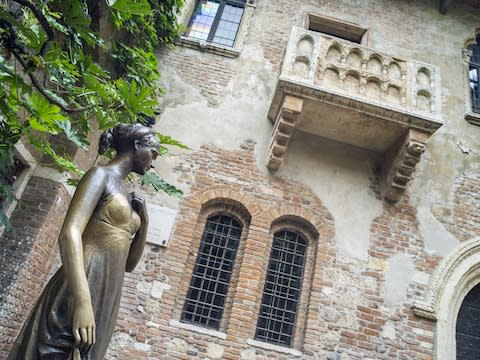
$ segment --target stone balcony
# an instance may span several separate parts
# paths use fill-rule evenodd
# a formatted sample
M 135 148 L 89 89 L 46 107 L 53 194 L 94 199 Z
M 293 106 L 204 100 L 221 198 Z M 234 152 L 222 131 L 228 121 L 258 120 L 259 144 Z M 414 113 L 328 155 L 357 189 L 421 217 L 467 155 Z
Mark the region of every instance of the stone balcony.
M 268 115 L 274 126 L 267 162 L 268 169 L 275 171 L 281 166 L 290 138 L 295 131 L 301 131 L 374 151 L 383 154 L 381 188 L 382 196 L 391 201 L 399 200 L 412 176 L 429 137 L 442 125 L 440 95 L 440 74 L 437 66 L 386 54 L 371 48 L 316 32 L 293 27 Z

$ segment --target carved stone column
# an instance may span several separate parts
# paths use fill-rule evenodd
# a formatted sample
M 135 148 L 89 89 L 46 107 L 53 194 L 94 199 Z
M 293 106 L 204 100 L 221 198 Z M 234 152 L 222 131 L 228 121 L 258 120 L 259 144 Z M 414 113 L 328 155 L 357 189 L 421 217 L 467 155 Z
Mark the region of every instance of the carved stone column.
M 386 199 L 395 202 L 399 200 L 403 194 L 409 181 L 411 180 L 417 164 L 420 160 L 422 154 L 425 150 L 426 143 L 428 138 L 428 134 L 411 129 L 409 129 L 401 141 L 390 149 L 386 155 L 385 165 L 382 173 L 381 186 L 381 194 Z
M 303 107 L 303 100 L 302 98 L 286 95 L 283 101 L 282 106 L 275 123 L 269 148 L 267 162 L 267 167 L 272 171 L 278 170 L 281 165 L 291 137 L 295 129 L 298 116 L 301 112 Z

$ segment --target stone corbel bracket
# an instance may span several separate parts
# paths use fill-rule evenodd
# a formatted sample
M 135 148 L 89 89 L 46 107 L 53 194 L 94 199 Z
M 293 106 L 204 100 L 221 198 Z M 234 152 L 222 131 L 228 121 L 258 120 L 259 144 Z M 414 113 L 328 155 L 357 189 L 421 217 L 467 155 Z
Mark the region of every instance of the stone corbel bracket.
M 426 145 L 429 135 L 425 133 L 417 131 L 413 129 L 409 129 L 399 143 L 395 144 L 387 153 L 384 167 L 382 172 L 381 187 L 381 193 L 384 198 L 390 201 L 395 202 L 399 200 L 405 191 L 408 183 L 413 177 L 416 166 L 420 160 L 422 155 L 425 150 Z
M 278 170 L 282 163 L 290 140 L 295 130 L 297 119 L 303 108 L 303 99 L 294 96 L 286 95 L 274 125 L 273 132 L 269 148 L 267 160 L 267 166 L 269 170 L 274 171 Z

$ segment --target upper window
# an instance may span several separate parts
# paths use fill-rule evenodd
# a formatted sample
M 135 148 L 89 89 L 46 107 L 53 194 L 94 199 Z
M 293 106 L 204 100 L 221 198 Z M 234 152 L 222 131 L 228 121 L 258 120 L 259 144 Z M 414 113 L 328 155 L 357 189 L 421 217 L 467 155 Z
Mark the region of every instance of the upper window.
M 199 0 L 196 5 L 195 11 L 191 19 L 186 36 L 193 38 L 231 47 L 233 47 L 237 36 L 244 10 L 245 4 L 245 0 Z
M 475 113 L 480 113 L 480 89 L 479 85 L 480 71 L 480 32 L 476 37 L 476 43 L 468 46 L 467 47 L 468 52 L 470 53 L 468 73 L 469 81 L 471 104 L 471 111 Z
M 212 329 L 219 330 L 234 264 L 242 231 L 242 225 L 232 216 L 222 214 L 210 217 L 207 221 L 196 260 L 181 318 L 182 322 L 188 323 Z
M 307 14 L 305 27 L 309 30 L 319 32 L 336 37 L 360 44 L 368 44 L 368 28 L 360 25 L 336 19 L 315 14 Z
M 293 339 L 304 270 L 307 248 L 307 242 L 297 232 L 282 230 L 274 234 L 273 241 L 265 283 L 260 311 L 256 329 L 255 339 L 277 345 L 291 347 Z

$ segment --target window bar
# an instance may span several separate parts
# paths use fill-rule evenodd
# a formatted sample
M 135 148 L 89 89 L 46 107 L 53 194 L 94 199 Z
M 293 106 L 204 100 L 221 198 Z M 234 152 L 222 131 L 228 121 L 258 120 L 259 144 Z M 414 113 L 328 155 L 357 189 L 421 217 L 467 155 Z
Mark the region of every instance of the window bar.
M 242 225 L 232 217 L 224 215 L 217 215 L 207 220 L 193 272 L 182 315 L 181 321 L 187 323 L 218 330 L 223 313 L 223 307 L 227 293 L 242 229 Z
M 302 280 L 304 268 L 306 252 L 306 242 L 299 234 L 286 230 L 275 233 L 272 246 L 259 317 L 257 324 L 255 339 L 277 345 L 290 347 L 293 339 L 297 310 L 300 297 Z

